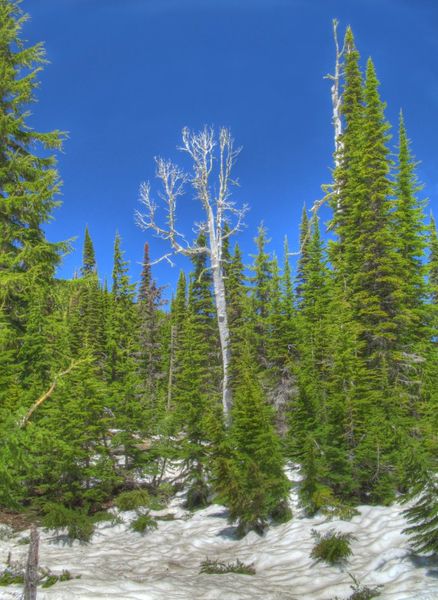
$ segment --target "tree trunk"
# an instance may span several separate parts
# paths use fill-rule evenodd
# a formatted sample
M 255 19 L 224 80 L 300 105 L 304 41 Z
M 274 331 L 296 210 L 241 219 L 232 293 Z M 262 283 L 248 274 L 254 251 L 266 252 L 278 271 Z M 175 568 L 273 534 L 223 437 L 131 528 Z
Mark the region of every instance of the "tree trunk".
M 229 371 L 231 355 L 230 348 L 230 339 L 227 312 L 224 280 L 221 262 L 214 251 L 212 253 L 212 264 L 213 284 L 215 299 L 222 358 L 223 375 L 222 392 L 222 398 L 224 418 L 226 423 L 230 425 L 231 417 L 231 409 L 232 403 L 231 390 L 229 384 Z
M 39 550 L 39 535 L 35 524 L 33 524 L 31 528 L 30 537 L 30 542 L 25 577 L 24 600 L 36 600 L 37 596 L 38 574 Z

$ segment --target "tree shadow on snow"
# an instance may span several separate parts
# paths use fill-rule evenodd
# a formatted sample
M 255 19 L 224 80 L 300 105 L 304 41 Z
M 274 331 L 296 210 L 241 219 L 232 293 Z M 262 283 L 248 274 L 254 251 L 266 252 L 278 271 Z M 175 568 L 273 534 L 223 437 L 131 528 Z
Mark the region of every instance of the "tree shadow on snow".
M 438 555 L 426 556 L 422 556 L 414 554 L 409 554 L 408 558 L 415 567 L 428 569 L 425 574 L 430 577 L 438 578 Z

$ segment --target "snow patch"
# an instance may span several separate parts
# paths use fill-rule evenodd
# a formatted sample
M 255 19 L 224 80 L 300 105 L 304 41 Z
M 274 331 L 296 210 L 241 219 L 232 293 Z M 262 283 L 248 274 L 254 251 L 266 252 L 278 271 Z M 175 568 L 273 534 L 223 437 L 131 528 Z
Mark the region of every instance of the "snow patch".
M 382 600 L 438 600 L 438 563 L 426 558 L 412 557 L 407 537 L 401 533 L 406 524 L 400 505 L 385 507 L 360 506 L 358 515 L 347 522 L 318 515 L 312 518 L 304 518 L 296 505 L 296 493 L 291 493 L 295 516 L 289 523 L 270 527 L 262 538 L 252 532 L 239 541 L 234 538 L 234 529 L 227 522 L 225 509 L 217 504 L 191 514 L 182 507 L 183 495 L 176 497 L 166 510 L 151 512 L 156 515 L 174 513 L 173 521 L 158 521 L 158 529 L 143 536 L 130 530 L 129 523 L 134 514 L 123 513 L 124 524 L 109 527 L 107 523 L 99 524 L 90 544 L 82 545 L 77 542 L 69 545 L 49 533 L 41 532 L 40 564 L 56 573 L 66 569 L 82 578 L 56 584 L 51 588 L 38 590 L 38 600 L 104 599 L 125 600 L 242 600 L 329 600 L 335 597 L 346 598 L 351 594 L 349 571 L 363 584 L 371 586 L 383 584 Z M 322 533 L 331 528 L 353 534 L 352 548 L 353 554 L 348 564 L 342 568 L 317 563 L 309 556 L 314 542 L 310 531 L 315 528 Z M 256 576 L 230 574 L 220 575 L 199 575 L 200 563 L 207 558 L 224 562 L 239 560 L 247 564 L 254 563 Z M 0 541 L 0 559 L 3 568 L 10 551 L 14 560 L 25 560 L 28 547 L 18 544 L 18 537 Z M 20 587 L 12 586 L 0 589 L 0 600 L 20 598 Z M 291 473 L 292 480 L 298 474 Z

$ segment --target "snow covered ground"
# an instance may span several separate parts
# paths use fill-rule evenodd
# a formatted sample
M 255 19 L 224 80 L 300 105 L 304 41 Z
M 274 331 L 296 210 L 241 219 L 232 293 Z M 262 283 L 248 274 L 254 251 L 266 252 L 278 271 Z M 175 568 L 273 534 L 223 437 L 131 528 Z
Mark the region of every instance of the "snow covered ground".
M 349 571 L 363 584 L 371 586 L 383 584 L 382 600 L 438 600 L 438 561 L 411 556 L 407 539 L 401 532 L 405 525 L 400 506 L 384 507 L 361 506 L 359 514 L 350 521 L 330 520 L 323 516 L 303 518 L 295 506 L 294 518 L 286 524 L 271 527 L 262 538 L 252 532 L 240 541 L 233 538 L 233 529 L 227 523 L 225 510 L 217 504 L 191 514 L 183 509 L 181 496 L 174 499 L 169 508 L 154 514 L 173 514 L 176 520 L 159 522 L 158 529 L 143 536 L 128 529 L 134 513 L 123 513 L 124 525 L 111 526 L 100 523 L 90 544 L 81 546 L 78 542 L 69 545 L 49 533 L 41 533 L 40 566 L 49 568 L 57 575 L 64 569 L 80 577 L 38 592 L 38 600 L 104 599 L 125 600 L 293 600 L 330 600 L 335 597 L 348 598 L 351 593 Z M 353 556 L 344 568 L 315 563 L 309 556 L 314 541 L 311 535 L 312 528 L 324 532 L 331 528 L 353 533 L 356 538 L 352 543 Z M 199 574 L 200 563 L 207 558 L 226 562 L 240 560 L 245 563 L 254 563 L 256 576 L 231 574 L 219 575 Z M 13 539 L 0 541 L 0 563 L 3 568 L 8 554 L 12 551 L 12 560 L 25 559 L 28 546 L 18 544 L 18 538 L 27 535 L 23 532 Z M 20 599 L 21 591 L 18 585 L 0 589 L 0 600 Z M 296 495 L 292 493 L 292 502 L 296 506 Z

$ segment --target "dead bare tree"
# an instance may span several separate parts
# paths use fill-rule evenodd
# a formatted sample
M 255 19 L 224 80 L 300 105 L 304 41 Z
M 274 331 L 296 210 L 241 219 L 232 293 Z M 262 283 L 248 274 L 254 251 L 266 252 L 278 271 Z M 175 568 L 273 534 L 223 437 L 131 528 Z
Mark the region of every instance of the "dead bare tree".
M 204 253 L 208 257 L 212 275 L 223 367 L 222 388 L 223 411 L 226 422 L 229 423 L 232 401 L 229 383 L 230 341 L 223 270 L 223 241 L 241 229 L 247 206 L 238 207 L 231 199 L 231 189 L 239 183 L 232 177 L 232 170 L 240 150 L 234 147 L 234 141 L 229 130 L 221 127 L 217 138 L 212 128 L 204 127 L 202 131 L 195 133 L 184 127 L 182 134 L 182 145 L 179 149 L 186 153 L 192 161 L 192 173 L 187 173 L 170 161 L 156 157 L 156 175 L 162 186 L 159 196 L 165 212 L 164 218 L 160 219 L 157 213 L 159 208 L 152 198 L 150 183 L 143 183 L 140 188 L 140 200 L 146 208 L 145 212 L 136 211 L 136 220 L 141 228 L 151 230 L 159 237 L 169 242 L 171 250 L 156 261 L 166 260 L 173 265 L 172 256 L 177 253 L 189 257 Z M 197 230 L 205 231 L 207 238 L 206 246 L 200 246 L 194 241 L 189 241 L 185 235 L 177 230 L 177 199 L 185 194 L 187 184 L 191 185 L 196 199 L 200 202 L 204 217 L 204 222 L 195 224 Z
M 24 596 L 24 600 L 36 600 L 37 596 L 37 589 L 39 577 L 38 573 L 39 553 L 39 534 L 36 525 L 32 523 L 30 534 L 30 539 L 27 563 L 26 567 L 25 576 Z
M 345 47 L 340 48 L 337 31 L 339 23 L 337 19 L 333 19 L 333 33 L 335 48 L 335 68 L 333 74 L 327 74 L 324 78 L 332 81 L 331 91 L 332 107 L 332 121 L 334 129 L 334 155 L 335 169 L 340 166 L 342 147 L 342 131 L 343 133 L 341 111 L 342 103 L 341 84 L 343 56 L 346 50 Z M 324 197 L 314 201 L 310 210 L 315 216 L 322 205 L 334 196 L 337 197 L 336 210 L 341 212 L 341 208 L 338 190 L 335 189 L 333 184 L 322 186 L 325 193 Z M 292 256 L 300 255 L 311 234 L 311 222 L 309 219 L 309 228 L 307 233 L 302 240 L 301 246 L 297 252 L 288 254 Z

